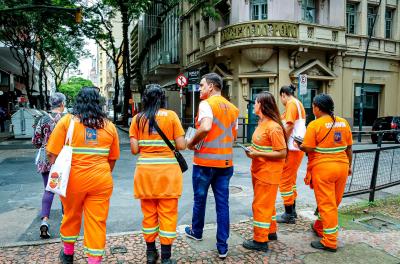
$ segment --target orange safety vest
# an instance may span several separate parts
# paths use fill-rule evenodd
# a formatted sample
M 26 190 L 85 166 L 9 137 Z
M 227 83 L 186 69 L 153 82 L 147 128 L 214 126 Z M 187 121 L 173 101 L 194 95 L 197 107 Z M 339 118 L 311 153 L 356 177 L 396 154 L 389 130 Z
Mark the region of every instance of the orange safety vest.
M 212 128 L 205 138 L 199 150 L 195 150 L 193 163 L 201 166 L 225 168 L 233 166 L 232 158 L 233 154 L 232 146 L 236 136 L 236 122 L 240 111 L 231 103 L 223 97 L 219 95 L 216 96 L 212 96 L 206 100 L 212 109 L 213 115 L 213 119 Z M 196 129 L 200 126 L 196 119 Z

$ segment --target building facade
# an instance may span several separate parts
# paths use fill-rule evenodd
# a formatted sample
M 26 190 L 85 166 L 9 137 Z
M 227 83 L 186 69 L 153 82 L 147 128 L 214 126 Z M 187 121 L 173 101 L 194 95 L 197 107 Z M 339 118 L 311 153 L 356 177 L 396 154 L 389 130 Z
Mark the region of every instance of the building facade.
M 307 121 L 314 119 L 311 103 L 314 96 L 319 93 L 329 93 L 335 101 L 335 113 L 346 118 L 355 129 L 358 124 L 358 116 L 363 63 L 369 31 L 372 27 L 374 16 L 377 18 L 370 45 L 365 77 L 364 98 L 364 111 L 363 126 L 371 126 L 377 116 L 400 115 L 400 0 L 384 0 L 378 9 L 378 0 L 255 0 L 226 0 L 218 2 L 216 8 L 222 19 L 214 20 L 203 16 L 201 9 L 183 3 L 182 30 L 182 66 L 185 71 L 211 71 L 219 73 L 224 79 L 224 95 L 239 107 L 241 116 L 250 121 L 255 119 L 249 100 L 253 100 L 259 91 L 268 90 L 278 98 L 280 87 L 291 83 L 298 84 L 298 75 L 307 74 L 307 92 L 300 96 L 307 112 Z

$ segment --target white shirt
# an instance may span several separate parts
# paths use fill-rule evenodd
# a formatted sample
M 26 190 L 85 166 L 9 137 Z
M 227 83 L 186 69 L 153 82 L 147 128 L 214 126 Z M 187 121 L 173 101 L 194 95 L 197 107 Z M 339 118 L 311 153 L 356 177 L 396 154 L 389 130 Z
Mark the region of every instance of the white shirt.
M 212 121 L 213 117 L 213 114 L 212 109 L 209 103 L 205 100 L 202 100 L 199 105 L 198 122 L 201 123 L 201 120 L 204 118 L 211 118 Z M 236 120 L 236 125 L 235 129 L 238 130 L 238 120 Z

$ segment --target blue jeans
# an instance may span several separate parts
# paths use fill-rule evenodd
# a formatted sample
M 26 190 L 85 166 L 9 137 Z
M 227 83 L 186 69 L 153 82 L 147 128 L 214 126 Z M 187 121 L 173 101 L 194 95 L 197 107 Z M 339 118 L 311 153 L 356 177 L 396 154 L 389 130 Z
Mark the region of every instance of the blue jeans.
M 193 171 L 192 180 L 194 195 L 194 203 L 192 221 L 192 231 L 196 237 L 202 237 L 204 222 L 207 197 L 209 186 L 211 185 L 215 198 L 217 218 L 217 248 L 220 253 L 224 253 L 228 250 L 228 245 L 226 242 L 229 237 L 230 222 L 229 217 L 229 183 L 233 173 L 233 167 L 223 168 L 204 167 L 204 166 L 193 165 Z

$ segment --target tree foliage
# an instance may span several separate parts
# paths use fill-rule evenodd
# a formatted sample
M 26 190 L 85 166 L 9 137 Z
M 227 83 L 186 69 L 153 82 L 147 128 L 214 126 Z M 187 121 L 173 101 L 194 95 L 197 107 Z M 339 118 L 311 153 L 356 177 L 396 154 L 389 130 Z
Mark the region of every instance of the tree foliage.
M 67 99 L 67 105 L 70 106 L 74 102 L 75 98 L 82 87 L 89 86 L 93 86 L 93 83 L 89 80 L 85 79 L 81 77 L 74 77 L 76 76 L 69 78 L 67 82 L 66 83 L 62 83 L 59 88 L 59 91 L 65 95 Z

